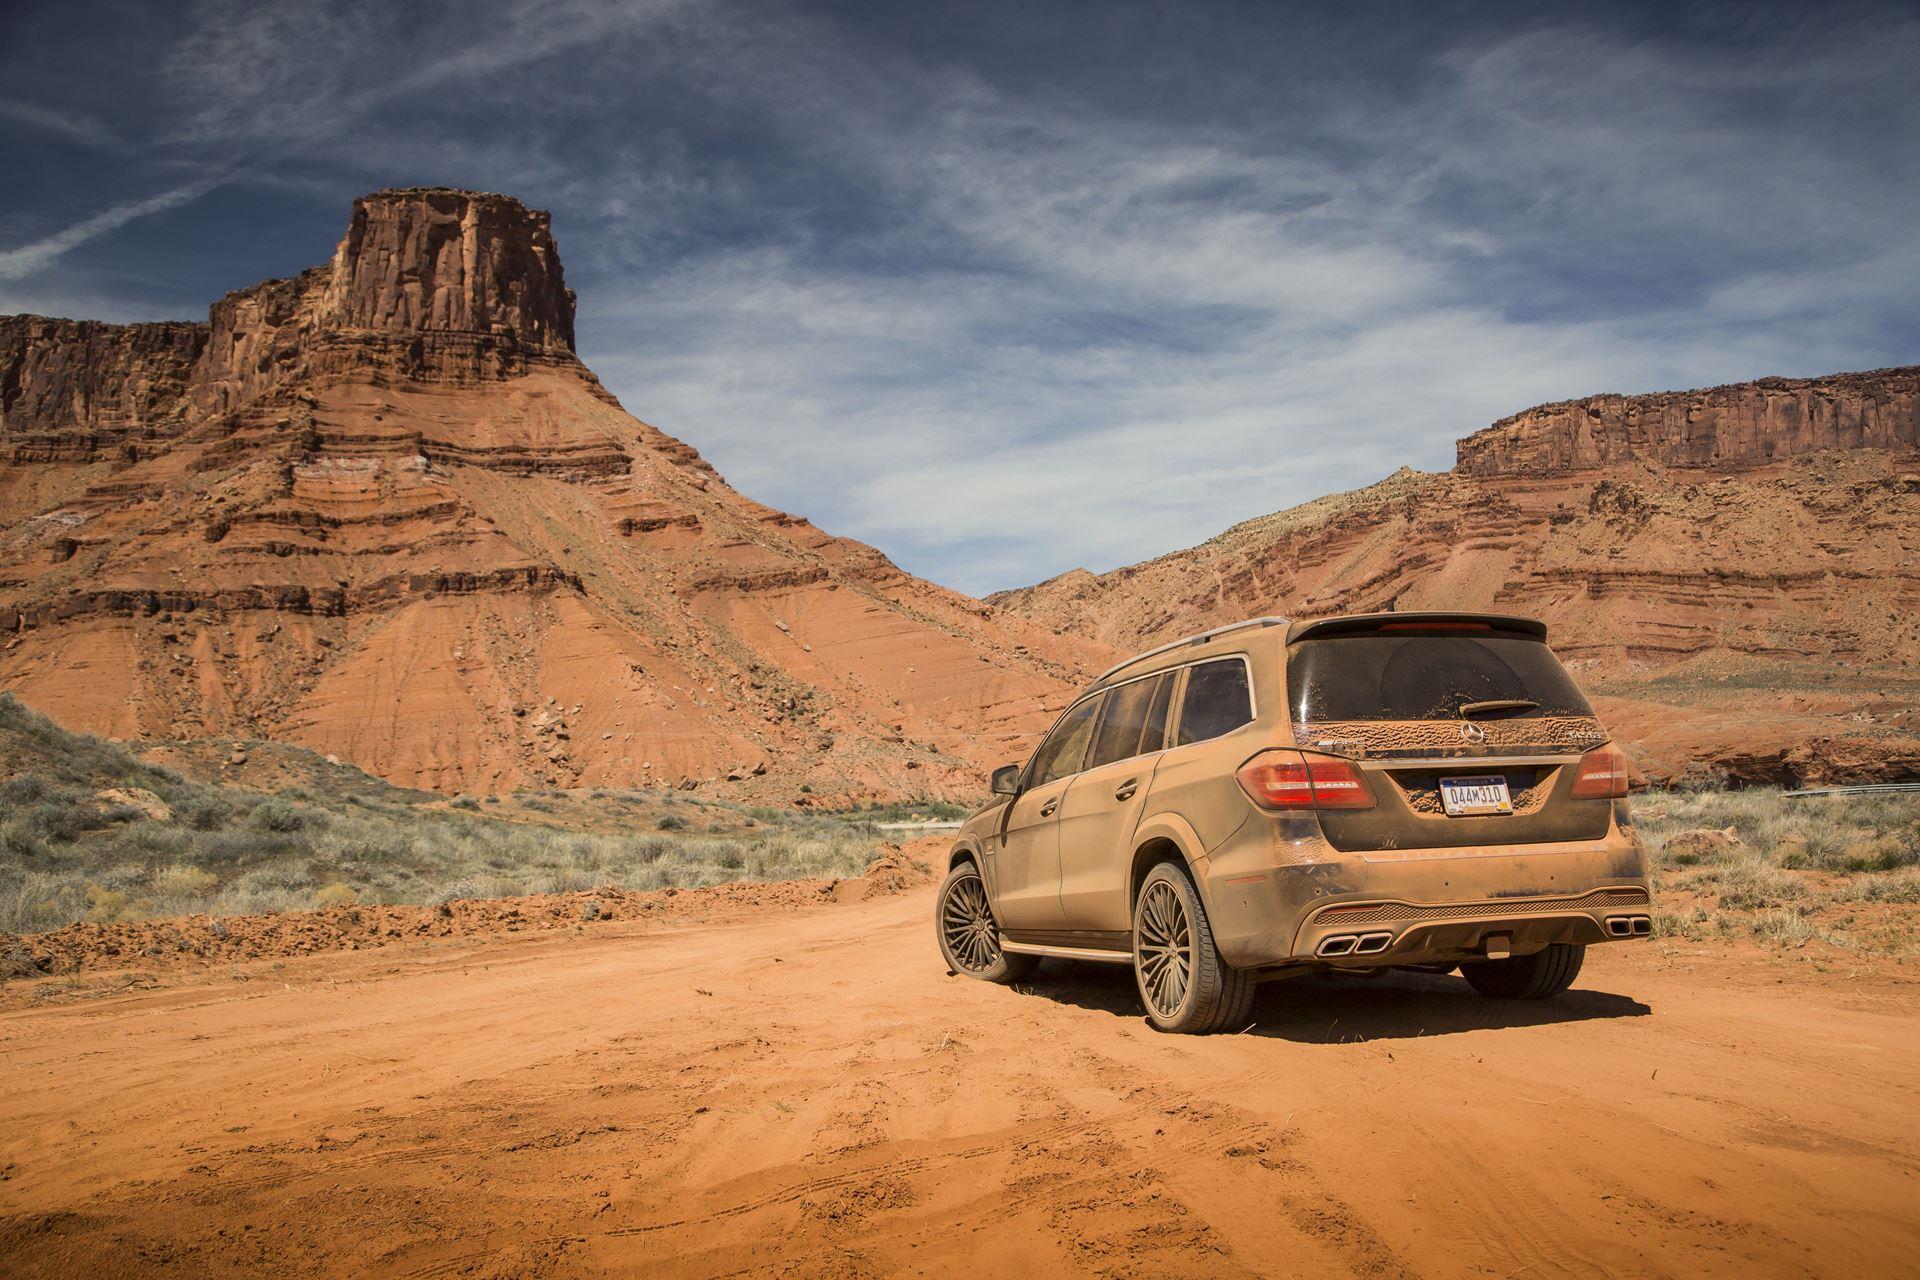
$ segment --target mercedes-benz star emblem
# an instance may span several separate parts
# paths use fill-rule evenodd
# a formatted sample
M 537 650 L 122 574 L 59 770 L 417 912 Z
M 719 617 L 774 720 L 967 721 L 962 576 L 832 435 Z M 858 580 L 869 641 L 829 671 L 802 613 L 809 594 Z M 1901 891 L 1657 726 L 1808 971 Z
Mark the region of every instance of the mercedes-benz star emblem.
M 1471 722 L 1462 722 L 1459 730 L 1461 738 L 1467 742 L 1478 745 L 1484 743 L 1486 739 L 1485 729 Z

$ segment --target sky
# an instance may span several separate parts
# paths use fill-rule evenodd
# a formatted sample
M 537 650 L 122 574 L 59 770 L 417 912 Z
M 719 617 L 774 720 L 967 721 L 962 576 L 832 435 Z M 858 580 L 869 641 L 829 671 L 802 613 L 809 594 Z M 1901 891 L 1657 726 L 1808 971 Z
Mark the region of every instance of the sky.
M 0 35 L 0 311 L 126 320 L 199 317 L 221 293 L 327 261 L 356 196 L 388 186 L 449 185 L 504 192 L 548 211 L 578 308 L 579 353 L 634 414 L 696 446 L 744 493 L 878 546 L 908 570 L 977 594 L 1081 568 L 1101 571 L 1201 542 L 1235 522 L 1383 478 L 1401 466 L 1448 468 L 1456 438 L 1539 401 L 1920 362 L 1920 5 L 1077 2 L 827 3 L 554 0 L 452 4 L 298 0 L 3 0 Z

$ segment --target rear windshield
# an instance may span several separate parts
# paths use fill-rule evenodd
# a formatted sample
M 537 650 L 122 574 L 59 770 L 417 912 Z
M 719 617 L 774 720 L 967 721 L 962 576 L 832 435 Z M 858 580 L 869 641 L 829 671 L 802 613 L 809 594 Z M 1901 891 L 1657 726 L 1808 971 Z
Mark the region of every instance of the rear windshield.
M 1289 699 L 1296 721 L 1457 719 L 1464 704 L 1518 699 L 1538 706 L 1489 711 L 1484 714 L 1506 718 L 1592 715 L 1592 711 L 1571 678 L 1544 642 L 1509 636 L 1478 637 L 1362 634 L 1307 639 L 1290 650 L 1288 669 Z

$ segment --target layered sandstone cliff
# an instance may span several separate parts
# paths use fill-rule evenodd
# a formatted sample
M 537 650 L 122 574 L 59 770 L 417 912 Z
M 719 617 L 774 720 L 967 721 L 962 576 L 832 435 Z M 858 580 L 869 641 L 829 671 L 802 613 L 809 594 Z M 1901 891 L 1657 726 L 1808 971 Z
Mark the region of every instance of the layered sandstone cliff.
M 129 438 L 162 433 L 176 420 L 207 341 L 207 326 L 180 322 L 116 325 L 32 316 L 0 316 L 0 460 L 18 463 L 89 457 L 115 448 Z
M 1533 407 L 1459 441 L 1456 473 L 1475 476 L 1531 476 L 1599 469 L 1635 462 L 1671 467 L 1730 470 L 1765 465 L 1824 450 L 1920 448 L 1920 368 L 1905 367 L 1806 379 L 1770 378 L 1702 390 L 1635 396 L 1603 395 Z
M 399 781 L 454 790 L 546 785 L 705 785 L 747 798 L 817 801 L 979 793 L 981 770 L 1014 757 L 1106 649 L 1065 639 L 904 574 L 875 551 L 736 494 L 692 449 L 628 415 L 574 355 L 574 308 L 546 216 L 499 195 L 415 188 L 363 198 L 329 265 L 231 294 L 213 305 L 208 323 L 120 326 L 19 317 L 0 320 L 0 682 L 70 726 L 126 737 L 275 738 L 334 754 Z
M 1304 617 L 1388 609 L 1474 609 L 1534 615 L 1547 620 L 1554 645 L 1593 692 L 1650 776 L 1677 776 L 1703 763 L 1751 781 L 1802 781 L 1920 776 L 1920 457 L 1913 434 L 1920 369 L 1907 368 L 1641 397 L 1596 397 L 1526 410 L 1460 442 L 1460 465 L 1448 474 L 1402 471 L 1379 484 L 1246 522 L 1195 548 L 1099 575 L 1080 571 L 990 599 L 1007 610 L 1131 650 L 1240 618 L 1268 614 Z

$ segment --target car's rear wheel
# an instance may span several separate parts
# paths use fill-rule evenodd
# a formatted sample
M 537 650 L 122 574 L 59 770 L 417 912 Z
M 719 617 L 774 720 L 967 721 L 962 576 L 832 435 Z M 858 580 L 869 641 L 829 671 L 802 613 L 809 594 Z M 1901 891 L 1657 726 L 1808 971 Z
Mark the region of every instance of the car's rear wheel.
M 1005 985 L 1026 979 L 1038 967 L 1039 957 L 1005 953 L 1000 944 L 999 933 L 983 881 L 975 864 L 967 860 L 952 867 L 936 899 L 936 933 L 942 954 L 952 972 Z
M 1196 887 L 1183 867 L 1171 862 L 1156 865 L 1144 879 L 1135 905 L 1133 933 L 1135 978 L 1151 1024 L 1163 1032 L 1205 1034 L 1224 1029 L 1237 1029 L 1247 1016 L 1257 984 L 1252 975 L 1235 970 L 1221 958 Z
M 1476 992 L 1489 998 L 1519 1000 L 1549 999 L 1566 991 L 1581 970 L 1585 951 L 1585 945 L 1554 943 L 1537 953 L 1494 960 L 1463 963 L 1459 970 Z

